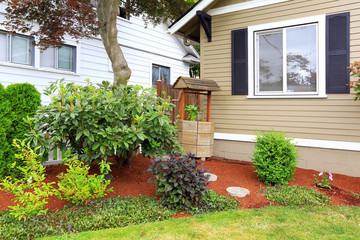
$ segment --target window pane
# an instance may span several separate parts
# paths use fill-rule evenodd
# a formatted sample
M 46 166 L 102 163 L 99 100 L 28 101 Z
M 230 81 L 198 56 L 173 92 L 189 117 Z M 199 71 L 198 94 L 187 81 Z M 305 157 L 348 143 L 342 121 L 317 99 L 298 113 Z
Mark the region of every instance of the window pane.
M 0 61 L 7 61 L 7 35 L 3 33 L 0 32 L 0 47 L 1 45 L 0 52 Z
M 156 84 L 157 80 L 161 80 L 160 77 L 159 68 L 158 66 L 154 66 L 153 64 L 152 69 L 152 85 L 155 89 L 156 88 Z
M 310 26 L 299 27 L 287 29 L 287 90 L 289 92 L 316 92 L 317 66 L 317 59 L 316 28 L 315 24 Z
M 12 36 L 11 39 L 12 39 L 11 48 L 11 62 L 29 65 L 31 65 L 32 47 L 31 42 L 29 38 L 20 37 L 16 36 Z
M 160 67 L 160 76 L 161 80 L 166 80 L 164 81 L 168 84 L 170 84 L 170 68 L 166 67 Z
M 42 67 L 55 68 L 55 48 L 49 48 L 44 51 L 40 53 L 40 66 Z
M 283 91 L 283 41 L 282 32 L 274 32 L 258 35 L 259 58 L 258 63 L 259 91 Z
M 68 46 L 64 46 L 59 49 L 58 50 L 58 69 L 66 70 L 69 71 L 73 71 L 74 59 L 74 57 L 73 48 Z

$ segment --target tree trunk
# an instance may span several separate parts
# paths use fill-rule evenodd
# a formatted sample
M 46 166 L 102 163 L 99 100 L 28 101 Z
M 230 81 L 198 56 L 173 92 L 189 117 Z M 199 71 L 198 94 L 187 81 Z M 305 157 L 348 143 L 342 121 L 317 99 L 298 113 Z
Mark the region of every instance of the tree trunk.
M 98 20 L 100 24 L 100 33 L 104 46 L 112 64 L 114 75 L 114 84 L 119 85 L 121 84 L 126 85 L 131 75 L 131 71 L 129 67 L 121 49 L 118 43 L 117 36 L 117 14 L 120 1 L 118 0 L 98 0 L 97 11 Z

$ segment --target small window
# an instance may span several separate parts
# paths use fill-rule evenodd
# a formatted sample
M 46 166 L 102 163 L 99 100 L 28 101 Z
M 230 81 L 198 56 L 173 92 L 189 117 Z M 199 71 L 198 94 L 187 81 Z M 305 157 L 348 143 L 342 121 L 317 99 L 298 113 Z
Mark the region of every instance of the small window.
M 158 80 L 162 80 L 166 82 L 164 83 L 170 84 L 170 69 L 171 68 L 157 65 L 152 65 L 152 85 L 155 89 L 156 87 L 156 83 Z
M 121 6 L 119 6 L 117 16 L 119 16 L 121 18 L 128 20 L 130 20 L 130 14 L 125 10 L 127 9 Z
M 41 51 L 40 58 L 40 66 L 42 67 L 49 68 L 53 68 L 61 70 L 70 71 L 75 72 L 76 51 L 76 47 L 66 45 L 58 49 L 54 48 L 49 48 L 42 52 Z
M 0 61 L 5 61 L 19 64 L 28 65 L 32 65 L 33 59 L 33 48 L 34 48 L 32 44 L 33 39 L 29 37 L 18 35 L 12 35 L 8 33 L 2 32 L 0 32 L 0 46 L 4 46 L 1 50 L 0 57 Z

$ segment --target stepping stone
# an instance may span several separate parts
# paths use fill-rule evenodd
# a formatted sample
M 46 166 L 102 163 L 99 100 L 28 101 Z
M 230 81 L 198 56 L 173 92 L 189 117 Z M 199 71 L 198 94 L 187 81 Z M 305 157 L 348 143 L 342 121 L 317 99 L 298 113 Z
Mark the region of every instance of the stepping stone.
M 204 173 L 204 176 L 207 177 L 208 181 L 217 181 L 217 176 L 214 174 L 208 173 Z
M 229 187 L 225 190 L 232 196 L 237 197 L 244 197 L 248 195 L 250 195 L 250 191 L 247 189 L 240 187 Z

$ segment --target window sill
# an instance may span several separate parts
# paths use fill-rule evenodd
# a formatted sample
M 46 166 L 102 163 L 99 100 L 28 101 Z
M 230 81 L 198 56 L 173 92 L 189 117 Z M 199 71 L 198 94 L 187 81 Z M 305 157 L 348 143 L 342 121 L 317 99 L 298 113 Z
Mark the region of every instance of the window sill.
M 130 20 L 117 16 L 117 20 L 119 20 L 129 23 L 133 24 L 132 23 Z
M 0 65 L 1 66 L 3 66 L 17 68 L 29 70 L 33 70 L 42 72 L 46 72 L 59 74 L 75 76 L 80 76 L 80 74 L 73 72 L 66 71 L 62 70 L 55 69 L 37 68 L 30 66 L 18 64 L 5 62 L 1 62 Z
M 281 98 L 288 99 L 305 98 L 315 98 L 326 99 L 327 97 L 327 95 L 296 95 L 292 96 L 286 95 L 275 95 L 269 96 L 269 95 L 267 96 L 247 96 L 247 98 L 252 99 L 283 99 Z

